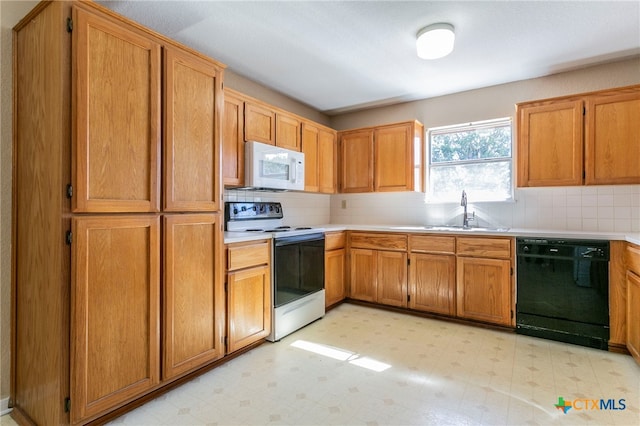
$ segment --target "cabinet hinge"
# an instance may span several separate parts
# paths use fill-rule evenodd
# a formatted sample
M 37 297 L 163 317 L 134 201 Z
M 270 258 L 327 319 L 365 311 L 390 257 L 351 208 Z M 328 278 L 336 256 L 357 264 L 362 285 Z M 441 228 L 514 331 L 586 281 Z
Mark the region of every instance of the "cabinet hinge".
M 70 33 L 73 31 L 73 21 L 71 17 L 68 17 L 66 23 L 67 32 Z
M 407 295 L 407 302 L 410 302 L 410 295 Z
M 67 198 L 72 198 L 73 196 L 73 186 L 71 184 L 67 184 L 66 189 L 66 194 Z
M 407 265 L 410 266 L 410 258 L 407 258 Z
M 228 292 L 228 282 L 225 281 L 224 286 L 224 291 L 227 292 Z
M 72 241 L 73 235 L 71 231 L 67 231 L 65 235 L 65 241 L 67 245 L 71 245 L 72 243 Z
M 587 107 L 583 106 L 583 115 L 586 115 L 586 108 Z
M 510 310 L 511 319 L 515 318 L 514 317 L 514 311 L 512 310 Z
M 70 412 L 71 406 L 71 402 L 70 397 L 66 397 L 64 401 L 64 411 L 66 412 Z
M 226 336 L 224 336 L 223 343 L 224 343 L 225 353 L 228 351 L 228 337 Z
M 513 276 L 514 274 L 514 270 L 512 266 L 510 269 L 510 275 Z

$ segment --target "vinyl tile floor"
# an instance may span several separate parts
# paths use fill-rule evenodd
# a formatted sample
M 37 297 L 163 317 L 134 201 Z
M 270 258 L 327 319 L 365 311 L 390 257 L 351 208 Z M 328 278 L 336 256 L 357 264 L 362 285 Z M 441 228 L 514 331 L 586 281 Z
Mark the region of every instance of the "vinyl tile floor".
M 112 421 L 111 425 L 494 425 L 640 425 L 640 368 L 630 356 L 483 328 L 347 304 L 343 304 L 327 313 L 324 318 L 275 343 L 267 343 L 183 385 Z M 558 409 L 564 403 L 569 409 Z

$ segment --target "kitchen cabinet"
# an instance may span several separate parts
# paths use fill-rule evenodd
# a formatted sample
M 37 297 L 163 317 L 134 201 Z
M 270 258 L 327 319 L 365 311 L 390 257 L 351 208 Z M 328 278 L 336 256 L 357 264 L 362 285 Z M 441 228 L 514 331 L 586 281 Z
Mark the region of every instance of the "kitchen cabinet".
M 336 158 L 336 131 L 313 123 L 308 121 L 303 121 L 302 126 L 302 151 L 305 155 L 305 191 L 310 192 L 328 193 L 331 194 L 336 192 L 337 175 Z
M 221 79 L 219 67 L 209 61 L 205 61 L 186 51 L 171 47 L 165 47 L 164 52 L 164 117 L 164 135 L 163 164 L 164 211 L 221 211 L 219 176 L 220 154 L 219 143 L 220 133 L 221 107 L 215 104 L 221 96 L 216 96 L 221 89 Z
M 227 353 L 231 353 L 267 337 L 271 331 L 271 292 L 270 267 L 271 240 L 260 240 L 243 243 L 228 244 L 226 251 L 227 285 Z
M 146 216 L 81 216 L 73 218 L 73 234 L 71 290 L 71 393 L 73 404 L 71 408 L 71 421 L 75 422 L 100 413 L 156 386 L 160 381 L 160 230 L 158 215 Z
M 25 423 L 46 424 L 89 423 L 187 374 L 221 356 L 225 311 L 219 247 L 222 243 L 220 159 L 221 90 L 224 66 L 91 2 L 41 2 L 15 28 L 14 70 L 21 77 L 15 81 L 14 178 L 13 233 L 14 343 L 11 398 L 15 415 Z M 182 306 L 196 292 L 204 296 L 190 313 Z M 193 268 L 194 259 L 213 259 Z
M 325 306 L 330 307 L 344 300 L 346 296 L 345 282 L 346 240 L 346 232 L 327 232 L 325 235 Z
M 163 317 L 163 378 L 172 378 L 224 356 L 225 302 L 221 279 L 221 261 L 223 254 L 221 246 L 222 216 L 217 214 L 172 214 L 163 216 L 164 258 Z
M 297 118 L 295 116 L 280 112 L 276 112 L 275 116 L 276 118 L 276 135 L 275 144 L 279 147 L 296 151 L 301 151 L 301 121 Z
M 240 95 L 234 92 L 229 89 L 225 89 L 224 100 L 224 108 L 222 124 L 223 168 L 223 181 L 225 186 L 243 186 L 245 177 L 244 162 L 244 103 Z
M 456 237 L 456 243 L 457 261 L 456 310 L 459 317 L 508 326 L 513 326 L 513 288 L 511 251 L 512 239 L 500 238 L 490 238 Z
M 370 233 L 353 232 L 350 236 L 350 298 L 394 306 L 407 307 L 407 236 L 402 234 Z
M 628 268 L 626 276 L 627 293 L 626 296 L 626 326 L 626 347 L 639 365 L 640 363 L 640 246 L 632 244 L 628 244 L 626 256 Z
M 269 107 L 250 101 L 245 101 L 244 118 L 244 123 L 245 141 L 255 141 L 272 145 L 276 145 L 276 131 L 275 112 Z
M 408 308 L 451 316 L 455 315 L 456 258 L 455 253 L 455 237 L 449 236 L 417 235 L 409 235 L 410 256 L 409 279 L 408 289 L 410 298 Z
M 422 155 L 424 148 L 423 125 L 416 121 L 339 132 L 340 146 L 340 191 L 345 193 L 354 192 L 416 191 L 422 190 L 423 182 Z
M 72 174 L 73 189 L 72 208 L 74 212 L 159 212 L 160 188 L 161 43 L 127 26 L 76 7 L 73 13 L 75 29 L 72 34 L 73 90 L 75 102 L 71 103 L 75 117 L 72 137 L 73 143 Z M 127 123 L 118 127 L 113 123 Z
M 640 184 L 640 174 L 635 159 L 640 158 L 640 135 L 637 131 L 636 121 L 640 113 L 640 85 L 545 100 L 517 104 L 518 136 L 518 186 L 559 186 L 607 184 Z

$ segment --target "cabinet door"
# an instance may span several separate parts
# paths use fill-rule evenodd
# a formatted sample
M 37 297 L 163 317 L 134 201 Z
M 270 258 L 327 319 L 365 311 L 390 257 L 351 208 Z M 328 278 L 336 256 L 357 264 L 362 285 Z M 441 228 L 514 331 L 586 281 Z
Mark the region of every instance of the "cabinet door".
M 373 130 L 364 130 L 366 131 L 351 132 L 341 135 L 340 143 L 341 147 L 340 182 L 340 190 L 344 193 L 373 192 Z
M 216 66 L 193 55 L 175 48 L 166 48 L 164 58 L 164 104 L 165 108 L 163 153 L 164 157 L 163 185 L 164 189 L 163 206 L 165 211 L 215 211 L 219 209 L 220 197 L 219 167 L 220 161 L 220 113 L 217 103 L 221 89 L 221 79 Z
M 376 302 L 376 296 L 377 276 L 376 272 L 377 268 L 377 252 L 373 250 L 363 249 L 350 249 L 350 298 L 372 302 Z
M 376 301 L 382 304 L 401 307 L 407 307 L 407 256 L 406 252 L 377 251 L 377 286 Z
M 339 249 L 325 252 L 325 303 L 327 307 L 339 302 L 345 298 L 345 249 Z
M 163 378 L 171 378 L 203 365 L 224 355 L 223 334 L 224 334 L 225 306 L 221 260 L 223 256 L 221 251 L 222 237 L 221 218 L 219 214 L 182 214 L 164 216 L 163 221 L 164 251 L 164 282 L 163 305 L 164 322 L 163 335 Z
M 413 253 L 411 259 L 409 273 L 409 291 L 410 297 L 409 308 L 424 311 L 448 315 L 455 315 L 455 273 L 456 261 L 454 255 L 421 254 Z
M 318 150 L 318 176 L 319 192 L 332 194 L 336 193 L 337 179 L 337 163 L 336 140 L 336 132 L 323 129 L 319 129 Z
M 228 320 L 228 345 L 227 352 L 233 352 L 252 343 L 259 341 L 269 335 L 271 331 L 271 296 L 270 269 L 269 265 L 266 265 L 229 273 L 227 286 Z
M 71 321 L 71 422 L 75 423 L 82 419 L 98 414 L 144 393 L 159 383 L 160 375 L 160 275 L 159 217 L 155 216 L 119 217 L 108 216 L 94 217 L 73 217 Z
M 583 165 L 583 101 L 565 101 L 540 105 L 524 106 L 518 106 L 518 187 L 535 186 L 559 186 L 582 185 Z
M 242 100 L 230 94 L 225 89 L 222 131 L 223 161 L 223 177 L 225 185 L 236 186 L 244 186 L 244 104 Z
M 305 191 L 312 192 L 319 192 L 319 176 L 320 172 L 319 153 L 319 129 L 315 126 L 306 123 L 302 123 L 302 151 L 305 156 Z
M 255 141 L 271 145 L 275 145 L 276 136 L 275 121 L 275 112 L 272 110 L 262 106 L 249 102 L 245 102 L 244 120 L 245 134 L 245 141 Z
M 282 148 L 289 149 L 295 151 L 301 151 L 301 133 L 300 129 L 301 123 L 297 118 L 281 113 L 276 113 L 276 145 Z
M 457 315 L 461 317 L 508 326 L 511 322 L 511 289 L 510 260 L 457 257 Z
M 74 192 L 72 207 L 75 212 L 154 212 L 159 210 L 160 147 L 161 49 L 159 44 L 115 22 L 78 8 L 73 9 L 75 27 L 72 35 L 73 87 L 73 109 L 75 120 L 72 137 L 73 144 L 72 169 Z
M 627 92 L 623 91 L 597 96 L 588 97 L 586 106 L 585 165 L 585 184 L 640 184 L 640 133 L 638 129 L 640 117 L 640 89 L 636 88 Z
M 640 364 L 640 277 L 629 270 L 627 273 L 627 348 L 637 362 Z
M 375 130 L 374 139 L 374 147 L 375 159 L 374 164 L 375 172 L 374 183 L 376 192 L 381 191 L 404 191 L 412 189 L 413 169 L 412 153 L 413 145 L 413 137 L 410 124 L 400 125 L 380 128 Z

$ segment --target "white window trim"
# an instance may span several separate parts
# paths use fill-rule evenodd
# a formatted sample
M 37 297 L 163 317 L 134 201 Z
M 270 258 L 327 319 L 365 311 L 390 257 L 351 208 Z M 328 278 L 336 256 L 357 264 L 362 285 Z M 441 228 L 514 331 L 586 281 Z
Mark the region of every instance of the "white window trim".
M 476 203 L 515 203 L 515 173 L 514 140 L 513 117 L 504 117 L 502 118 L 435 127 L 427 129 L 426 133 L 427 143 L 425 151 L 426 177 L 425 188 L 425 202 L 429 204 L 455 204 L 455 201 L 434 198 L 431 192 L 431 173 L 432 167 L 444 167 L 459 164 L 467 165 L 470 164 L 485 164 L 493 162 L 503 162 L 507 160 L 511 161 L 511 175 L 510 194 L 509 198 L 490 200 L 476 201 Z M 448 133 L 456 130 L 460 131 L 467 130 L 479 130 L 485 128 L 491 128 L 499 126 L 501 124 L 509 124 L 511 131 L 511 156 L 487 159 L 483 160 L 466 160 L 443 162 L 436 165 L 432 165 L 431 160 L 431 155 L 432 135 Z

